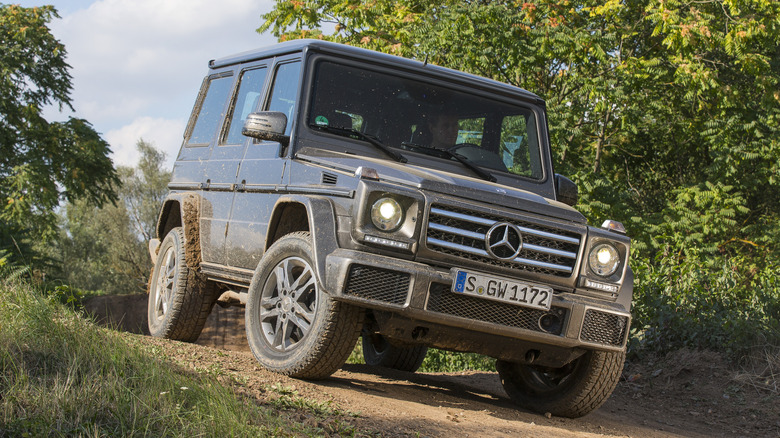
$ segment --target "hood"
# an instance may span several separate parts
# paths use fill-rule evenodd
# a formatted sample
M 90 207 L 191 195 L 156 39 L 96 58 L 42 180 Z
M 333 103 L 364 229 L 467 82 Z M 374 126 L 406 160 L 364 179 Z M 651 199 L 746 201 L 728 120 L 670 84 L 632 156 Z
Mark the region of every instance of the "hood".
M 411 163 L 402 163 L 370 157 L 358 156 L 326 150 L 306 148 L 297 154 L 295 158 L 352 174 L 359 166 L 367 166 L 377 170 L 381 181 L 412 187 L 425 191 L 448 195 L 467 200 L 498 205 L 505 208 L 509 208 L 582 224 L 586 223 L 584 216 L 572 207 L 529 191 L 506 185 L 485 181 L 476 176 L 460 175 Z M 462 171 L 466 174 L 471 174 L 471 171 L 464 167 Z

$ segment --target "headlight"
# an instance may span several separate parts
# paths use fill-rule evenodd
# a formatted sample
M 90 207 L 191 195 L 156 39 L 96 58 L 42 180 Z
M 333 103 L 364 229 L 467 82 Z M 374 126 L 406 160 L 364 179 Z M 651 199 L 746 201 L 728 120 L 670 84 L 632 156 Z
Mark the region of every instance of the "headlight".
M 371 219 L 374 225 L 380 230 L 389 232 L 394 231 L 399 227 L 403 220 L 403 210 L 397 201 L 388 197 L 384 197 L 377 200 L 373 205 L 371 209 Z
M 588 259 L 589 265 L 591 270 L 598 275 L 604 277 L 608 277 L 615 273 L 620 264 L 620 257 L 618 251 L 612 244 L 603 243 L 594 247 L 590 252 Z

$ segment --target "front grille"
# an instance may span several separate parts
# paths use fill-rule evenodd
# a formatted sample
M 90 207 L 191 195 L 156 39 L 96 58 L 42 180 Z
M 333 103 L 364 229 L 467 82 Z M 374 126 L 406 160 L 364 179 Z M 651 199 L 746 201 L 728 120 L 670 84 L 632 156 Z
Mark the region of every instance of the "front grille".
M 573 273 L 579 251 L 581 235 L 575 232 L 557 229 L 527 220 L 509 219 L 500 216 L 433 204 L 430 211 L 426 240 L 427 247 L 434 251 L 481 263 L 509 268 L 562 277 L 570 277 Z M 504 222 L 516 225 L 522 234 L 523 242 L 522 250 L 514 260 L 500 260 L 488 254 L 485 241 L 486 234 L 494 224 Z
M 562 322 L 565 321 L 567 309 L 554 307 L 549 311 L 528 308 L 464 295 L 451 292 L 449 284 L 433 283 L 430 288 L 427 310 L 434 312 L 516 328 L 520 328 L 545 333 L 560 335 L 564 324 L 555 324 L 551 330 L 545 331 L 539 325 L 539 319 L 547 314 Z
M 350 267 L 344 294 L 352 296 L 379 301 L 391 304 L 401 305 L 405 304 L 409 289 L 410 279 L 410 275 L 406 273 L 362 265 L 355 264 Z
M 588 309 L 585 314 L 582 331 L 581 330 L 580 339 L 585 342 L 596 343 L 615 346 L 622 346 L 625 339 L 628 326 L 628 317 L 611 313 L 602 312 L 592 309 Z

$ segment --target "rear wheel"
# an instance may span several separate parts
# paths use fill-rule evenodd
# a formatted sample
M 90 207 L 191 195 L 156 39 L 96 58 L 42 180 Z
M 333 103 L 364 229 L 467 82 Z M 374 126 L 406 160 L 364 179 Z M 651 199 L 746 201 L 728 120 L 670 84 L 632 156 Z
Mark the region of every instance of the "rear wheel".
M 503 387 L 511 399 L 522 407 L 543 413 L 550 413 L 557 416 L 575 418 L 583 416 L 598 408 L 607 400 L 613 391 L 622 372 L 626 352 L 587 351 L 583 356 L 560 368 L 554 368 L 497 361 L 496 365 Z
M 246 331 L 251 350 L 256 358 L 265 368 L 282 374 L 305 379 L 319 379 L 326 378 L 342 366 L 353 349 L 359 334 L 363 313 L 359 308 L 332 300 L 330 296 L 322 291 L 314 268 L 312 244 L 309 232 L 297 232 L 286 235 L 273 244 L 264 255 L 254 274 L 250 287 L 246 311 Z
M 217 291 L 216 286 L 209 282 L 194 270 L 189 268 L 185 263 L 184 236 L 182 229 L 178 227 L 171 230 L 164 239 L 159 249 L 157 259 L 151 275 L 148 302 L 148 328 L 152 336 L 189 342 L 193 342 L 197 340 L 216 300 Z
M 363 356 L 366 364 L 374 366 L 380 366 L 408 372 L 414 372 L 420 367 L 426 356 L 428 348 L 424 346 L 412 346 L 406 347 L 393 345 L 381 334 L 364 331 L 362 334 L 362 346 Z

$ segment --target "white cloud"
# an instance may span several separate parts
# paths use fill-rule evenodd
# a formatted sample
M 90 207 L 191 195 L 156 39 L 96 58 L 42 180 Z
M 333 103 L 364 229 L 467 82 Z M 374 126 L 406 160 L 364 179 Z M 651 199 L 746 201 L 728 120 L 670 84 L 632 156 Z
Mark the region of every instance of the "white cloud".
M 271 35 L 258 35 L 255 30 L 262 22 L 261 14 L 272 10 L 274 0 L 162 0 L 99 0 L 78 9 L 69 8 L 51 27 L 54 34 L 66 47 L 73 80 L 72 100 L 77 116 L 89 120 L 113 147 L 115 163 L 125 165 L 135 165 L 135 142 L 142 136 L 167 152 L 171 163 L 177 153 L 184 125 L 182 121 L 187 119 L 203 77 L 208 71 L 208 60 L 272 44 L 276 41 Z
M 138 159 L 138 153 L 135 144 L 141 139 L 150 143 L 166 154 L 166 164 L 169 169 L 175 160 L 182 142 L 184 128 L 186 124 L 186 118 L 178 119 L 168 119 L 145 117 L 139 117 L 129 124 L 103 134 L 104 139 L 112 146 L 114 164 L 118 166 L 136 166 Z

